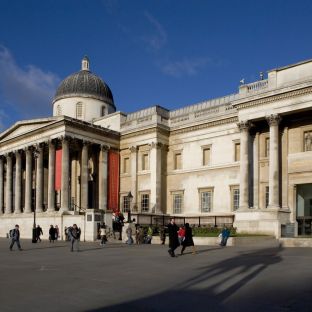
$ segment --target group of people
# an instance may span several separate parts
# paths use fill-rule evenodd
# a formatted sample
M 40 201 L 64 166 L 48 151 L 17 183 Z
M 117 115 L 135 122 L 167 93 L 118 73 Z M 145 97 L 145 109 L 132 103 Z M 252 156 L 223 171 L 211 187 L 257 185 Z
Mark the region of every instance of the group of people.
M 49 239 L 50 243 L 55 241 L 56 240 L 60 237 L 59 230 L 58 226 L 56 224 L 55 227 L 52 225 L 50 225 L 49 232 Z M 41 235 L 43 235 L 43 231 L 39 224 L 35 229 L 35 238 L 36 242 L 41 242 Z
M 181 255 L 183 255 L 184 250 L 185 252 L 186 247 L 192 247 L 192 254 L 196 254 L 195 246 L 194 243 L 193 238 L 192 229 L 189 224 L 190 223 L 186 223 L 184 227 L 180 227 L 180 229 L 175 223 L 174 217 L 173 219 L 172 217 L 168 226 L 169 244 L 169 248 L 168 252 L 171 257 L 175 257 L 175 251 L 181 244 L 182 248 L 181 251 Z

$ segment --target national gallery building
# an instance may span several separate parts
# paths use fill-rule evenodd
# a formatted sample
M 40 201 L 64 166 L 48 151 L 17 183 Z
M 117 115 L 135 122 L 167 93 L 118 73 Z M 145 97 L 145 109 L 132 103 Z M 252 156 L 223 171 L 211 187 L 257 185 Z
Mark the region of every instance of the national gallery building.
M 170 111 L 158 105 L 127 114 L 116 110 L 112 93 L 107 84 L 89 70 L 89 58 L 83 57 L 81 70 L 64 79 L 56 91 L 53 101 L 53 117 L 19 121 L 0 134 L 0 236 L 4 237 L 15 224 L 20 224 L 22 237 L 31 237 L 34 221 L 42 227 L 46 239 L 50 224 L 57 225 L 64 232 L 65 227 L 77 223 L 82 230 L 82 239 L 91 241 L 96 238 L 98 225 L 104 220 L 110 225 L 112 212 L 121 211 L 132 215 L 143 223 L 159 223 L 171 216 L 192 224 L 218 226 L 225 224 L 233 224 L 239 232 L 272 234 L 279 238 L 287 227 L 296 236 L 310 236 L 312 217 L 312 60 L 267 71 L 267 80 L 261 75 L 260 80 L 247 84 L 241 84 L 237 93 Z

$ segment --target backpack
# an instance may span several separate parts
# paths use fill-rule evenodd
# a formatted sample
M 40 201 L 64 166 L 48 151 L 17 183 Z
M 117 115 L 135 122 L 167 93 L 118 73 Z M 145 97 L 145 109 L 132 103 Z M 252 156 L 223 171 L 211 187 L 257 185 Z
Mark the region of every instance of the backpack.
M 9 237 L 12 238 L 13 238 L 15 233 L 15 229 L 11 229 L 9 232 Z

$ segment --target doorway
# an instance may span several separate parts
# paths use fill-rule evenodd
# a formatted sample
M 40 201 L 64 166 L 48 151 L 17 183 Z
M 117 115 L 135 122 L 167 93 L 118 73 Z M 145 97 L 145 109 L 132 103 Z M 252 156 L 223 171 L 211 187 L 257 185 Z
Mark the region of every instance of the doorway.
M 303 184 L 297 185 L 297 211 L 298 233 L 299 236 L 311 236 L 312 238 L 312 183 L 308 183 L 310 184 Z

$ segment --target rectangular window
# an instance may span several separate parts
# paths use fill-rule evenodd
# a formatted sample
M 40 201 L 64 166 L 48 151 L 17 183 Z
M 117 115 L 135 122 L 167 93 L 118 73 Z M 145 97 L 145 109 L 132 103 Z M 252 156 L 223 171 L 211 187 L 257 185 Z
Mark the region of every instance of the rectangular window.
M 76 104 L 76 118 L 78 119 L 83 117 L 83 103 L 79 102 Z
M 149 168 L 148 158 L 148 154 L 146 153 L 147 154 L 142 154 L 142 168 L 143 172 L 144 170 L 148 170 Z
M 183 207 L 183 194 L 179 193 L 180 194 L 173 194 L 173 212 L 174 214 L 178 214 L 182 213 Z
M 213 197 L 213 192 L 212 190 L 208 190 L 206 191 L 202 191 L 200 192 L 201 208 L 201 212 L 210 212 L 212 211 Z
M 240 143 L 235 143 L 234 148 L 235 149 L 234 154 L 235 152 L 234 161 L 236 162 L 240 161 Z
M 304 133 L 304 151 L 312 151 L 312 131 L 307 131 L 305 132 Z
M 239 193 L 239 188 L 233 188 L 232 191 L 232 207 L 234 211 L 238 209 L 239 207 L 239 197 L 240 191 Z
M 266 186 L 265 189 L 265 207 L 267 208 L 269 204 L 269 186 Z
M 182 169 L 182 154 L 180 153 L 175 153 L 174 156 L 174 168 L 175 170 Z
M 144 212 L 148 212 L 149 210 L 149 194 L 141 194 L 141 211 Z
M 129 197 L 127 196 L 123 196 L 123 212 L 129 212 L 130 210 L 130 204 Z
M 125 157 L 123 163 L 123 173 L 129 173 L 129 169 L 130 161 L 129 157 Z
M 265 138 L 265 157 L 268 157 L 269 159 L 270 153 L 270 140 L 269 138 Z
M 203 151 L 203 166 L 207 166 L 210 165 L 211 157 L 211 148 L 204 148 Z

